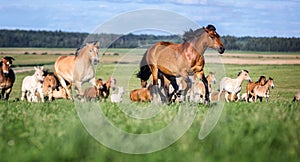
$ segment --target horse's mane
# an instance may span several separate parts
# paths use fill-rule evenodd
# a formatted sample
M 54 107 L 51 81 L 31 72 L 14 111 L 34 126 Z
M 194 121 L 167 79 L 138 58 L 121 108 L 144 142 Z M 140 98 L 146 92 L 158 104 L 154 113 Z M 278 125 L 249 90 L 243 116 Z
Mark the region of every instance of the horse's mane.
M 243 71 L 240 71 L 237 76 L 239 76 L 242 72 Z M 245 71 L 247 73 L 249 73 L 248 70 L 242 70 Z
M 87 45 L 85 44 L 87 43 L 83 44 L 78 48 L 76 50 L 74 55 L 77 56 L 78 56 L 79 52 Z M 94 44 L 98 41 L 94 41 L 90 42 L 87 42 L 88 43 L 93 43 Z
M 202 35 L 205 31 L 204 28 L 206 27 L 202 27 L 202 28 L 197 29 L 193 31 L 192 29 L 187 30 L 189 31 L 184 32 L 183 36 L 183 40 L 186 42 L 188 42 L 197 38 Z M 215 31 L 217 29 L 212 25 L 208 25 L 206 28 L 209 30 L 211 30 Z
M 263 78 L 266 79 L 266 77 L 264 76 L 260 76 L 259 80 L 255 83 L 260 83 Z
M 10 64 L 12 64 L 12 61 L 15 60 L 13 57 L 9 56 L 2 57 L 4 58 L 4 59 L 9 61 Z M 2 60 L 0 63 L 2 64 Z

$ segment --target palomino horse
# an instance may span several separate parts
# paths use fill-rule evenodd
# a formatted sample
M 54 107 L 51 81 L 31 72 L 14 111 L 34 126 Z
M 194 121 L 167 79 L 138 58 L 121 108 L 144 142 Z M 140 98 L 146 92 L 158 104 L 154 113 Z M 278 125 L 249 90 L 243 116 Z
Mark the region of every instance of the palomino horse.
M 231 93 L 231 97 L 230 101 L 234 101 L 234 98 L 235 94 L 236 94 L 238 98 L 237 101 L 240 99 L 240 95 L 239 94 L 241 90 L 241 85 L 244 80 L 252 81 L 247 70 L 241 70 L 243 71 L 239 72 L 238 77 L 236 79 L 228 78 L 230 77 L 225 77 L 221 80 L 220 85 L 220 91 L 218 96 L 218 100 L 220 100 L 221 95 L 224 90 L 226 91 L 225 95 L 225 99 L 228 103 L 229 101 L 228 97 L 229 93 Z
M 203 101 L 203 100 L 205 93 L 205 86 L 203 82 L 204 81 L 198 80 L 196 79 L 198 78 L 194 78 L 195 81 L 194 82 L 192 86 L 191 91 L 190 99 L 191 101 L 200 102 L 198 101 Z M 210 100 L 211 98 L 211 94 L 212 90 L 211 83 L 216 84 L 216 82 L 215 73 L 210 72 L 209 75 L 206 76 L 206 79 L 208 83 L 208 88 L 210 96 Z
M 247 86 L 246 87 L 246 94 L 245 98 L 246 102 L 249 102 L 249 99 L 253 97 L 253 90 L 256 86 L 260 85 L 262 86 L 264 85 L 266 81 L 266 77 L 264 76 L 260 76 L 259 80 L 255 82 L 248 82 Z
M 272 78 L 270 76 L 269 78 L 263 86 L 259 85 L 257 86 L 253 89 L 253 93 L 255 98 L 254 101 L 256 102 L 258 97 L 260 97 L 260 101 L 262 101 L 263 96 L 264 97 L 266 98 L 266 102 L 268 102 L 268 100 L 270 92 L 269 88 L 272 87 L 270 88 L 274 88 L 274 82 Z
M 22 93 L 21 100 L 24 100 L 26 96 L 27 101 L 32 102 L 38 102 L 38 98 L 36 94 L 37 92 L 42 102 L 44 102 L 44 98 L 42 86 L 43 84 L 44 76 L 43 67 L 34 67 L 35 72 L 34 73 L 32 76 L 27 76 L 23 79 L 22 84 Z
M 69 90 L 67 86 L 66 81 L 75 86 L 77 97 L 81 98 L 83 95 L 82 87 L 81 87 L 83 83 L 88 82 L 88 81 L 92 83 L 92 85 L 95 85 L 95 71 L 94 66 L 98 64 L 99 62 L 98 54 L 99 42 L 94 42 L 96 43 L 87 43 L 76 51 L 75 55 L 65 56 L 61 56 L 56 59 L 54 66 L 54 72 L 62 86 L 66 91 L 69 99 L 72 99 L 70 90 Z
M 9 98 L 9 96 L 12 90 L 13 85 L 15 81 L 15 74 L 13 70 L 11 68 L 12 62 L 14 59 L 15 58 L 8 56 L 4 56 L 6 57 L 3 57 L 1 62 L 0 63 L 0 91 L 1 89 L 0 99 L 3 99 L 8 100 Z
M 216 31 L 216 28 L 212 25 L 207 25 L 209 26 L 198 29 L 194 31 L 192 30 L 185 32 L 184 37 L 184 42 L 180 44 L 177 44 L 169 42 L 159 42 L 155 44 L 147 50 L 142 59 L 140 63 L 140 70 L 136 77 L 141 78 L 141 83 L 142 87 L 146 87 L 147 83 L 146 82 L 149 78 L 152 73 L 153 77 L 153 83 L 154 87 L 158 92 L 158 79 L 161 79 L 163 82 L 163 76 L 164 76 L 171 81 L 171 84 L 174 88 L 176 94 L 179 88 L 176 82 L 176 77 L 181 76 L 187 84 L 187 86 L 184 91 L 184 95 L 191 86 L 191 82 L 189 78 L 189 73 L 195 73 L 197 77 L 203 80 L 206 89 L 205 100 L 208 105 L 209 101 L 208 84 L 204 74 L 204 53 L 208 46 L 209 47 L 215 49 L 221 54 L 224 53 L 225 48 L 223 44 L 220 39 L 220 37 Z

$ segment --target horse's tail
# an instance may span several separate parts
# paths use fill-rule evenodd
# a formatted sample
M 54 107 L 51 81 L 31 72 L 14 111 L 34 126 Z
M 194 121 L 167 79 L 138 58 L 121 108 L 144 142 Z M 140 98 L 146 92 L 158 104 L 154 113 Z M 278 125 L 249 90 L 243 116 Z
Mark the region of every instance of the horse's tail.
M 151 74 L 151 72 L 150 68 L 147 63 L 146 59 L 147 51 L 146 52 L 143 57 L 140 63 L 140 71 L 136 74 L 137 78 L 140 78 L 142 80 L 147 81 L 149 78 Z

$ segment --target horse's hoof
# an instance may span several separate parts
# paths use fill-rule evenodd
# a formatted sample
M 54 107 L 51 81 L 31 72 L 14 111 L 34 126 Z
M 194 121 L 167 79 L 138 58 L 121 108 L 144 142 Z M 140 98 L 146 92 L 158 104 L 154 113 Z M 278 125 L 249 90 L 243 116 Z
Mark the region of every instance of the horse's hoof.
M 209 100 L 205 100 L 204 103 L 205 105 L 209 106 L 210 105 L 210 101 Z

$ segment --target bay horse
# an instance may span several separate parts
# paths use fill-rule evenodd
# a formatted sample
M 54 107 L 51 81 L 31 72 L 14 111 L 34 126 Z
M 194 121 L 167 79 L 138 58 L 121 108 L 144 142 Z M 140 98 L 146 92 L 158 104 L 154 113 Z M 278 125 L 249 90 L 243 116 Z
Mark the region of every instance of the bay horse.
M 6 57 L 3 57 L 0 63 L 0 91 L 1 89 L 0 99 L 3 99 L 8 100 L 14 84 L 15 80 L 15 74 L 13 70 L 11 68 L 12 62 L 14 59 L 15 58 L 8 56 L 4 56 Z
M 239 94 L 241 90 L 241 85 L 244 80 L 251 81 L 251 79 L 248 71 L 247 70 L 243 70 L 238 73 L 238 77 L 236 79 L 228 78 L 230 77 L 225 77 L 221 80 L 220 85 L 219 91 L 220 89 L 220 91 L 218 95 L 218 100 L 220 100 L 221 95 L 224 90 L 225 92 L 225 98 L 226 102 L 229 102 L 228 96 L 231 92 L 231 96 L 230 101 L 234 101 L 234 96 L 237 95 L 238 99 L 235 101 L 239 101 L 240 97 Z
M 256 86 L 253 90 L 254 97 L 254 101 L 256 102 L 258 97 L 260 97 L 260 101 L 262 101 L 263 96 L 264 97 L 266 98 L 266 102 L 268 102 L 268 97 L 269 99 L 270 92 L 269 88 L 271 87 L 273 89 L 275 85 L 274 84 L 273 78 L 269 77 L 269 78 L 264 85 L 261 86 L 261 85 Z
M 223 54 L 225 50 L 223 43 L 221 42 L 219 34 L 216 32 L 216 28 L 212 25 L 208 25 L 207 27 L 200 28 L 195 31 L 191 30 L 184 33 L 184 42 L 180 44 L 169 42 L 158 42 L 148 49 L 144 55 L 140 63 L 140 70 L 136 76 L 141 79 L 141 83 L 142 87 L 146 87 L 148 79 L 152 73 L 153 77 L 153 83 L 156 93 L 158 90 L 158 79 L 162 80 L 164 75 L 171 83 L 174 89 L 175 94 L 180 93 L 178 90 L 179 88 L 176 82 L 176 77 L 181 76 L 187 84 L 187 86 L 184 91 L 184 96 L 189 88 L 191 87 L 191 82 L 189 78 L 190 73 L 196 74 L 198 78 L 202 79 L 205 86 L 206 91 L 205 98 L 205 103 L 208 104 L 209 102 L 208 84 L 204 74 L 204 53 L 208 47 L 217 50 L 221 54 Z
M 83 93 L 82 88 L 82 84 L 89 81 L 94 87 L 95 83 L 95 66 L 99 63 L 98 50 L 99 46 L 99 42 L 94 42 L 96 43 L 87 43 L 83 46 L 82 47 L 77 49 L 75 53 L 75 55 L 65 56 L 61 56 L 56 59 L 54 66 L 54 72 L 58 79 L 60 83 L 67 93 L 68 99 L 72 99 L 71 93 L 67 86 L 66 81 L 75 86 L 76 96 L 82 99 Z

